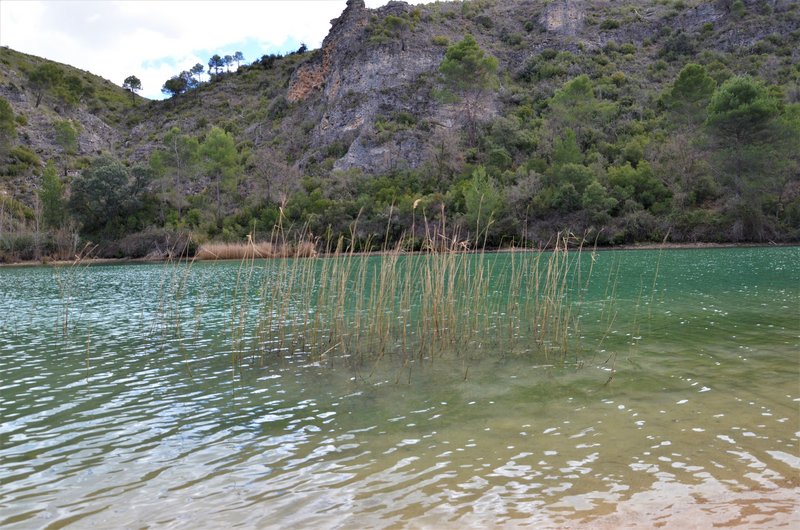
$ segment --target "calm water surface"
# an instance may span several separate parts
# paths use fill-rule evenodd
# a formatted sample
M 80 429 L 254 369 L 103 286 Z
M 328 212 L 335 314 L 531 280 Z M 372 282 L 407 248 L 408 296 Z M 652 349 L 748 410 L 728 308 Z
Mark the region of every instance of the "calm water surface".
M 556 367 L 540 359 L 504 354 L 501 340 L 478 360 L 442 359 L 406 369 L 390 359 L 357 369 L 312 363 L 301 355 L 233 370 L 231 360 L 231 307 L 239 264 L 149 265 L 0 269 L 0 526 L 14 528 L 265 528 L 664 527 L 798 528 L 800 512 L 800 248 L 598 252 L 585 310 L 580 362 Z M 606 301 L 604 318 L 591 309 Z M 607 298 L 613 297 L 613 319 L 608 318 Z M 271 263 L 262 263 L 258 273 L 268 274 Z

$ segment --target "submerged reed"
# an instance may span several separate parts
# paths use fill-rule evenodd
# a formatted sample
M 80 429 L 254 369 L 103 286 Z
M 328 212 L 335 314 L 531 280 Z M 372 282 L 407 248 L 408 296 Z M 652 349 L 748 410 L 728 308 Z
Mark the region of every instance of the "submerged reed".
M 355 225 L 349 240 L 343 237 L 328 243 L 322 257 L 315 259 L 297 256 L 263 262 L 263 269 L 256 270 L 256 249 L 243 254 L 231 308 L 231 341 L 234 364 L 302 354 L 315 362 L 342 363 L 356 367 L 389 357 L 406 366 L 428 362 L 444 357 L 472 360 L 492 351 L 508 355 L 540 356 L 549 362 L 578 360 L 583 281 L 587 285 L 592 270 L 582 270 L 580 257 L 585 240 L 568 233 L 559 233 L 547 249 L 510 249 L 510 259 L 498 260 L 501 254 L 470 250 L 467 242 L 434 230 L 426 234 L 419 253 L 408 252 L 415 242 L 403 237 L 397 245 L 373 254 L 355 253 Z M 297 244 L 289 244 L 280 226 L 273 234 L 270 248 L 302 248 Z M 312 244 L 307 237 L 299 238 L 305 247 Z M 261 274 L 261 281 L 256 283 L 257 272 Z
M 58 287 L 60 297 L 62 304 L 62 309 L 60 321 L 60 325 L 64 338 L 68 335 L 70 329 L 72 312 L 74 310 L 73 303 L 77 296 L 76 290 L 79 288 L 79 280 L 96 248 L 97 247 L 87 243 L 81 250 L 76 253 L 73 259 L 69 261 L 64 265 L 57 264 L 53 266 L 53 274 L 55 282 Z

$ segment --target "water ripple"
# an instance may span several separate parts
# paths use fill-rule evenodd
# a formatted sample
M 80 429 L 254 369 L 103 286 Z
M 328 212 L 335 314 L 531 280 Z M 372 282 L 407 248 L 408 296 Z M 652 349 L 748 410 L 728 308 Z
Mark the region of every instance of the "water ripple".
M 164 290 L 171 277 L 159 266 L 118 266 L 81 269 L 73 279 L 76 296 L 67 310 L 50 269 L 0 270 L 0 328 L 0 527 L 153 527 L 158 528 L 243 527 L 542 527 L 712 524 L 744 527 L 798 523 L 798 457 L 797 322 L 786 308 L 798 307 L 798 250 L 787 249 L 765 257 L 742 251 L 738 264 L 723 256 L 713 266 L 666 252 L 661 266 L 667 293 L 647 307 L 651 318 L 610 334 L 604 352 L 578 370 L 500 356 L 471 365 L 465 382 L 462 362 L 437 361 L 406 379 L 404 369 L 389 362 L 376 367 L 369 380 L 352 372 L 283 359 L 239 371 L 231 369 L 228 303 L 237 264 L 200 265 L 190 271 L 187 289 L 203 299 L 172 301 Z M 612 350 L 619 354 L 610 384 L 607 357 Z M 632 277 L 642 277 L 644 264 L 629 262 Z M 712 289 L 709 283 L 715 274 L 730 282 Z M 619 300 L 635 301 L 637 282 Z

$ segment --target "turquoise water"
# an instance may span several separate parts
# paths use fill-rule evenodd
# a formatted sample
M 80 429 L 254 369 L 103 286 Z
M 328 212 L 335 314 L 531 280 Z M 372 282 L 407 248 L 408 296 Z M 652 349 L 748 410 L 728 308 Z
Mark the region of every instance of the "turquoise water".
M 800 516 L 800 248 L 598 252 L 589 288 L 582 296 L 580 337 L 564 365 L 507 346 L 494 330 L 481 334 L 481 355 L 430 356 L 420 365 L 391 358 L 361 364 L 306 355 L 252 355 L 256 362 L 234 368 L 231 355 L 253 343 L 233 340 L 241 298 L 240 263 L 12 268 L 0 269 L 0 524 L 13 528 L 383 527 L 623 527 L 798 526 Z M 269 278 L 277 262 L 259 262 L 253 276 Z M 510 257 L 497 254 L 495 270 L 502 270 Z

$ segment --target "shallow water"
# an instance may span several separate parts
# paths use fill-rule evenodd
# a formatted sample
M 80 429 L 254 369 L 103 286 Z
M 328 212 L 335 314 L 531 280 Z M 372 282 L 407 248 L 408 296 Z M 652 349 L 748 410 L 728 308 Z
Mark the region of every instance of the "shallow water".
M 313 363 L 303 355 L 232 369 L 230 322 L 238 264 L 152 265 L 0 269 L 0 526 L 15 528 L 184 528 L 240 526 L 250 528 L 463 527 L 798 527 L 800 516 L 800 249 L 794 248 L 598 252 L 586 305 L 579 363 L 558 364 L 504 352 L 501 339 L 483 356 L 444 358 L 405 368 L 391 359 L 355 368 L 342 364 Z M 592 309 L 608 301 L 607 278 L 614 282 L 612 321 Z M 597 331 L 608 329 L 601 343 Z

